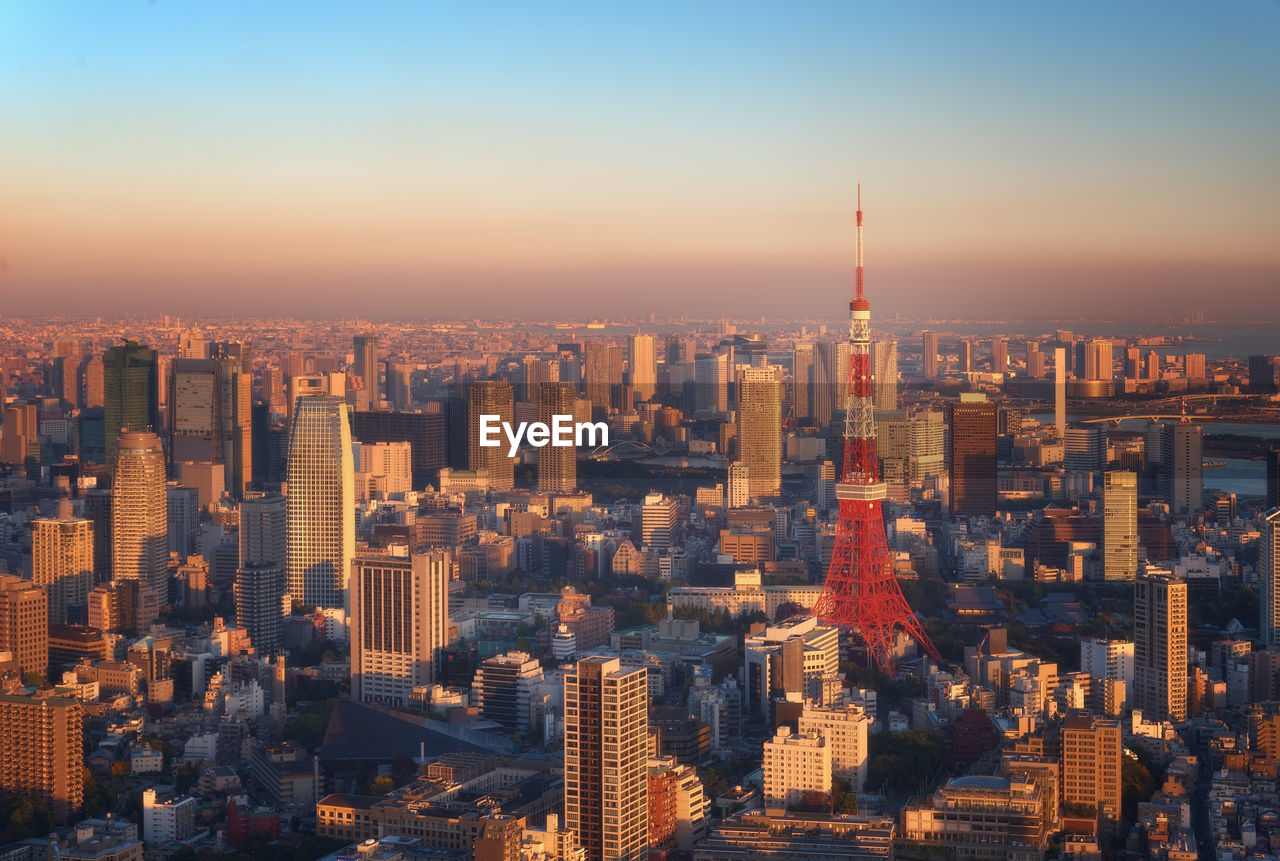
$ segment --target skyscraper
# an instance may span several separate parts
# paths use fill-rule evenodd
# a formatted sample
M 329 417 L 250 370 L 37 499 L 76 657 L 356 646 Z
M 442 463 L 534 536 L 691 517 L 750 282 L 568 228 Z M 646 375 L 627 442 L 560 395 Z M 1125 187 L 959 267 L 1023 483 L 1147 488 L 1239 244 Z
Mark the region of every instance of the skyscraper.
M 0 651 L 11 652 L 18 664 L 20 674 L 37 673 L 43 676 L 48 670 L 48 602 L 44 591 L 31 582 L 12 575 L 0 574 Z
M 1262 394 L 1269 394 L 1277 392 L 1274 357 L 1266 355 L 1250 355 L 1248 359 L 1249 383 L 1249 391 Z
M 922 374 L 927 379 L 935 379 L 938 375 L 938 346 L 937 333 L 927 330 L 922 333 Z
M 1260 533 L 1258 553 L 1258 568 L 1260 615 L 1259 631 L 1261 641 L 1265 646 L 1280 645 L 1280 508 L 1273 508 L 1261 516 Z
M 469 466 L 472 470 L 488 470 L 493 488 L 508 488 L 514 486 L 514 460 L 508 456 L 509 448 L 504 435 L 500 434 L 501 440 L 498 446 L 481 446 L 479 442 L 482 415 L 496 415 L 499 422 L 512 422 L 514 415 L 513 390 L 509 383 L 503 380 L 474 381 L 468 390 L 468 444 Z
M 1062 724 L 1062 804 L 1077 805 L 1093 809 L 1105 830 L 1113 833 L 1119 822 L 1121 811 L 1122 760 L 1123 756 L 1121 726 L 1118 720 L 1087 716 L 1067 716 Z
M 1002 374 L 1008 372 L 1008 341 L 1002 338 L 992 339 L 991 346 L 991 369 L 993 373 L 998 373 Z
M 950 428 L 949 447 L 949 460 L 951 465 L 950 510 L 952 516 L 977 515 L 994 515 L 997 501 L 996 406 L 983 395 L 965 393 L 959 402 L 948 403 Z
M 647 671 L 643 668 L 623 670 L 619 659 L 593 656 L 580 660 L 572 671 L 565 673 L 564 791 L 566 824 L 586 850 L 588 861 L 641 861 L 647 854 L 648 804 L 647 768 L 648 694 Z
M 448 549 L 411 553 L 401 544 L 387 554 L 357 556 L 352 564 L 350 612 L 351 682 L 353 699 L 405 706 L 414 687 L 431 685 L 439 680 L 441 673 L 441 651 L 447 644 L 448 608 L 448 586 L 452 573 L 452 554 Z
M 621 348 L 616 342 L 597 339 L 589 341 L 585 344 L 584 383 L 587 399 L 591 401 L 593 409 L 607 412 L 612 407 L 621 407 L 615 402 L 620 392 L 623 375 Z
M 277 654 L 283 645 L 282 630 L 287 577 L 283 562 L 248 562 L 237 566 L 233 587 L 237 625 L 245 630 L 258 656 L 272 656 Z
M 548 444 L 537 449 L 538 489 L 550 493 L 572 493 L 576 490 L 577 446 L 559 446 Z M 576 388 L 573 383 L 547 382 L 538 385 L 536 393 L 538 409 L 538 421 L 551 427 L 555 415 L 574 416 L 577 395 Z
M 1103 493 L 1103 544 L 1104 578 L 1108 580 L 1131 580 L 1136 576 L 1138 565 L 1137 500 L 1137 476 L 1135 472 L 1121 471 L 1109 471 L 1104 474 Z
M 1026 371 L 1028 376 L 1032 379 L 1040 379 L 1044 377 L 1045 373 L 1044 355 L 1040 349 L 1039 343 L 1034 341 L 1026 341 Z
M 898 406 L 898 344 L 896 340 L 876 341 L 873 346 L 874 390 L 874 406 L 877 411 L 897 410 Z
M 83 799 L 83 708 L 77 699 L 36 694 L 31 696 L 17 695 L 0 695 L 0 789 L 22 796 L 41 798 L 48 803 L 56 820 L 64 823 L 81 806 Z
M 811 393 L 812 377 L 815 359 L 815 344 L 807 341 L 796 341 L 793 350 L 793 415 L 798 420 L 811 418 Z
M 737 433 L 739 461 L 747 465 L 751 497 L 778 495 L 781 491 L 781 467 L 782 451 L 781 376 L 779 368 L 770 366 L 762 368 L 743 368 L 739 374 L 738 388 Z
M 973 365 L 973 342 L 969 339 L 962 339 L 959 344 L 959 371 L 962 373 L 970 373 L 974 370 Z
M 1164 496 L 1174 514 L 1189 515 L 1199 511 L 1203 505 L 1203 437 L 1201 427 L 1188 423 L 1185 419 L 1179 423 L 1162 425 L 1162 455 Z
M 1065 439 L 1066 415 L 1066 386 L 1068 370 L 1066 349 L 1062 347 L 1056 347 L 1054 353 L 1054 386 L 1055 408 L 1055 428 L 1057 432 L 1057 439 Z
M 197 360 L 209 358 L 208 345 L 204 331 L 194 327 L 183 331 L 179 337 L 178 356 L 179 360 L 193 359 Z
M 1165 572 L 1149 571 L 1138 575 L 1135 581 L 1135 689 L 1133 702 L 1147 720 L 1180 722 L 1187 717 L 1187 583 Z
M 252 479 L 251 400 L 251 376 L 243 372 L 238 357 L 220 357 L 212 359 L 177 359 L 171 363 L 169 372 L 168 417 L 168 458 L 171 465 L 187 462 L 211 462 L 224 465 L 224 487 L 238 498 Z
M 156 434 L 142 431 L 129 431 L 119 436 L 111 506 L 112 580 L 136 580 L 165 597 L 168 591 L 168 513 L 164 456 L 160 439 Z
M 694 363 L 695 400 L 694 405 L 695 411 L 701 413 L 723 413 L 729 409 L 729 366 L 727 353 L 699 353 Z
M 367 410 L 379 404 L 378 385 L 378 339 L 376 334 L 369 333 L 353 336 L 354 356 L 353 376 L 361 381 L 356 400 L 356 409 Z
M 1113 346 L 1111 341 L 1107 339 L 1095 339 L 1088 341 L 1086 346 L 1084 378 L 1088 380 L 1101 381 L 1107 381 L 1113 379 Z
M 636 334 L 628 337 L 629 366 L 629 376 L 631 385 L 637 398 L 643 402 L 651 400 L 656 392 L 657 380 L 656 349 L 655 335 L 649 334 Z
M 675 498 L 655 492 L 645 496 L 641 514 L 641 544 L 656 553 L 665 553 L 674 539 L 677 521 L 677 502 Z
M 105 451 L 108 464 L 114 464 L 117 451 L 117 438 L 125 430 L 159 432 L 161 426 L 159 416 L 159 368 L 157 352 L 130 340 L 119 346 L 107 350 L 103 358 L 105 423 Z
M 289 446 L 286 516 L 288 592 L 292 599 L 303 604 L 330 607 L 344 607 L 350 564 L 355 548 L 354 505 L 354 470 L 347 405 L 335 397 L 326 395 L 300 396 L 296 407 Z
M 33 583 L 46 592 L 48 608 L 47 622 L 53 624 L 68 624 L 68 609 L 74 606 L 87 608 L 88 592 L 94 585 L 94 540 L 92 524 L 87 518 L 42 518 L 31 521 Z

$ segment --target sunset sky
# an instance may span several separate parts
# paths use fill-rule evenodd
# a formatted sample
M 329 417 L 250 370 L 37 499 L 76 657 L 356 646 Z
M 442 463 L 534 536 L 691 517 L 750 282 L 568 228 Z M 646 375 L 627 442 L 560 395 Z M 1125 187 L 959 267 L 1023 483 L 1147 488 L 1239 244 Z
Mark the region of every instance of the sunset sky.
M 869 291 L 878 314 L 1127 314 L 1184 305 L 1222 316 L 1280 315 L 1280 3 L 1272 2 L 974 3 L 748 2 L 272 3 L 9 0 L 0 4 L 0 313 L 360 314 L 377 318 L 512 314 L 577 317 L 651 313 L 839 314 L 852 278 L 854 192 L 863 183 Z

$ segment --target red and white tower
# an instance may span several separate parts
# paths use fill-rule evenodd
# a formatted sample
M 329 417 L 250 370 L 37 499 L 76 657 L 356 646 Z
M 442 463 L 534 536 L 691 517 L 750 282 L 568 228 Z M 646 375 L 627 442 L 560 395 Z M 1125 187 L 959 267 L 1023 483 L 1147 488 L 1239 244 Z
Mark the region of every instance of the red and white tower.
M 870 307 L 864 293 L 862 218 L 859 184 L 856 244 L 856 295 L 851 303 L 850 362 L 846 393 L 845 440 L 842 477 L 836 486 L 838 517 L 835 544 L 824 587 L 812 611 L 824 624 L 857 633 L 865 641 L 870 661 L 890 675 L 894 669 L 893 646 L 899 626 L 936 660 L 941 658 L 913 614 L 896 581 L 883 522 L 882 503 L 887 491 L 879 476 L 876 450 L 870 332 Z

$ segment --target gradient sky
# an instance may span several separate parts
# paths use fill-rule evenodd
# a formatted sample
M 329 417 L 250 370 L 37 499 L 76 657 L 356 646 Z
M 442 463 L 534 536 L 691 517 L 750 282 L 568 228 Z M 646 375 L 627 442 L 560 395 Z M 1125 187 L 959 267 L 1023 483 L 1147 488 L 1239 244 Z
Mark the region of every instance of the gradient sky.
M 1000 315 L 1158 312 L 1181 305 L 1227 316 L 1280 315 L 1280 9 L 1276 2 L 965 3 L 755 2 L 268 3 L 0 0 L 0 313 L 166 313 L 400 317 L 513 314 L 596 316 L 623 313 L 839 314 L 852 277 L 854 184 L 863 182 L 869 288 L 877 313 Z

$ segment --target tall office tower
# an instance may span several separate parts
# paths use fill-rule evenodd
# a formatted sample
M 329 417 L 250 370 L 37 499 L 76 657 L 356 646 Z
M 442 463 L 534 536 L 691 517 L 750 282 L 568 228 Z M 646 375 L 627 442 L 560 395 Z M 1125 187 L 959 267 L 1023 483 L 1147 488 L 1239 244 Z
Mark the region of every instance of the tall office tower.
M 476 671 L 472 686 L 482 718 L 496 722 L 509 732 L 523 734 L 528 731 L 530 723 L 530 688 L 544 680 L 540 661 L 524 652 L 513 651 L 485 659 Z
M 226 358 L 235 360 L 238 364 L 240 372 L 252 374 L 253 370 L 253 364 L 252 345 L 246 342 L 234 341 L 218 341 L 210 344 L 210 357 L 215 358 Z
M 94 540 L 92 524 L 88 519 L 68 518 L 42 518 L 31 521 L 33 583 L 46 593 L 48 611 L 47 624 L 68 624 L 68 609 L 74 607 L 87 607 L 88 593 L 94 585 Z
M 660 493 L 654 492 L 645 496 L 641 514 L 641 544 L 656 553 L 663 554 L 670 547 L 676 532 L 678 503 L 674 497 L 667 497 Z
M 756 333 L 757 334 L 734 334 L 731 340 L 735 365 L 755 367 L 765 367 L 768 363 L 768 350 L 767 339 L 765 335 Z
M 237 625 L 245 630 L 254 649 L 259 656 L 272 656 L 279 653 L 283 645 L 282 633 L 284 609 L 283 603 L 287 588 L 286 571 L 283 562 L 267 563 L 252 563 L 241 563 L 236 570 L 233 587 Z
M 789 726 L 781 726 L 771 740 L 765 741 L 763 751 L 764 800 L 766 807 L 789 807 L 809 803 L 814 799 L 829 799 L 832 787 L 832 764 L 831 748 L 818 732 L 794 734 Z
M 576 489 L 577 446 L 560 446 L 548 444 L 537 449 L 538 489 L 550 493 L 573 493 Z M 572 383 L 548 382 L 539 385 L 536 393 L 539 421 L 551 428 L 554 416 L 573 416 L 577 397 L 576 388 Z
M 117 452 L 117 440 L 124 430 L 159 432 L 161 427 L 159 415 L 159 366 L 157 352 L 128 339 L 124 344 L 107 350 L 103 358 L 105 423 L 105 453 L 108 464 L 114 464 Z
M 938 375 L 938 341 L 937 332 L 927 330 L 922 333 L 922 375 L 927 379 L 935 379 Z
M 648 803 L 647 770 L 648 738 L 648 692 L 647 671 L 643 668 L 623 670 L 619 659 L 594 656 L 579 660 L 573 670 L 565 673 L 564 796 L 567 829 L 575 833 L 589 861 L 639 861 L 647 857 Z
M 59 356 L 52 359 L 51 371 L 52 383 L 52 394 L 58 398 L 64 406 L 70 408 L 77 407 L 80 402 L 79 391 L 80 387 L 79 374 L 79 357 L 72 358 Z
M 514 422 L 514 407 L 512 386 L 502 379 L 473 382 L 468 391 L 468 443 L 469 467 L 473 470 L 488 469 L 493 488 L 509 488 L 515 485 L 514 472 L 515 460 L 508 456 L 509 446 L 505 436 L 500 433 L 500 444 L 496 446 L 481 446 L 479 441 L 482 416 L 489 415 L 498 416 L 497 422 Z
M 898 345 L 896 340 L 874 342 L 873 348 L 874 388 L 874 406 L 877 411 L 897 410 L 898 406 Z
M 1142 710 L 1145 719 L 1157 721 L 1170 720 L 1176 723 L 1185 720 L 1187 715 L 1187 583 L 1166 573 L 1149 571 L 1139 574 L 1135 580 L 1135 678 L 1134 707 Z
M 218 445 L 221 440 L 218 431 L 218 405 L 217 365 L 213 360 L 180 358 L 170 363 L 168 385 L 168 456 L 170 465 L 191 461 L 219 461 Z
M 3 406 L 3 439 L 0 439 L 0 462 L 21 465 L 29 461 L 40 462 L 40 442 L 38 430 L 38 414 L 37 405 L 33 403 L 18 403 Z
M 1107 442 L 1105 432 L 1100 425 L 1073 426 L 1066 427 L 1064 439 L 1064 459 L 1066 468 L 1071 470 L 1097 472 L 1102 471 L 1106 464 Z
M 1111 341 L 1107 339 L 1094 339 L 1087 342 L 1085 357 L 1085 369 L 1084 378 L 1088 380 L 1101 381 L 1107 381 L 1113 379 L 1113 346 Z
M 1189 381 L 1202 381 L 1207 378 L 1206 362 L 1205 354 L 1190 353 L 1184 354 L 1184 376 Z
M 196 551 L 196 546 L 200 530 L 200 521 L 199 488 L 186 486 L 176 482 L 167 482 L 166 487 L 167 531 L 167 545 L 170 553 L 176 553 L 183 557 Z
M 1034 341 L 1026 341 L 1026 369 L 1028 377 L 1032 379 L 1042 379 L 1045 375 L 1045 366 L 1044 355 L 1040 348 L 1039 343 Z
M 965 393 L 959 402 L 948 403 L 950 431 L 948 446 L 948 458 L 951 465 L 950 512 L 952 516 L 977 515 L 993 516 L 997 505 L 996 406 L 983 395 Z
M 168 517 L 164 455 L 159 437 L 151 432 L 129 431 L 119 436 L 111 502 L 112 580 L 135 580 L 155 590 L 162 596 L 168 594 Z
M 1184 421 L 1174 424 L 1165 424 L 1162 428 L 1162 459 L 1164 474 L 1164 496 L 1174 514 L 1191 515 L 1203 508 L 1203 442 L 1202 427 Z
M 1248 357 L 1249 391 L 1262 394 L 1270 394 L 1277 392 L 1274 357 L 1266 355 L 1252 355 Z
M 292 601 L 324 607 L 344 607 L 350 564 L 355 552 L 354 497 L 354 473 L 348 408 L 342 400 L 332 396 L 313 395 L 298 398 L 290 440 L 287 472 L 288 492 L 286 506 L 286 565 L 288 591 Z
M 960 373 L 969 373 L 973 371 L 973 342 L 969 339 L 962 339 L 959 344 L 959 351 L 958 355 L 959 369 Z
M 1103 546 L 1104 576 L 1106 580 L 1132 580 L 1136 575 L 1138 567 L 1137 500 L 1137 473 L 1126 471 L 1108 471 L 1104 474 L 1103 491 Z
M 1273 447 L 1267 451 L 1265 456 L 1266 472 L 1266 504 L 1268 508 L 1280 507 L 1280 447 Z
M 805 341 L 796 341 L 793 350 L 793 414 L 797 421 L 812 418 L 811 393 L 815 363 L 815 346 L 813 342 Z
M 111 490 L 102 488 L 92 488 L 83 497 L 83 515 L 91 521 L 94 539 L 94 560 L 95 582 L 102 583 L 111 579 L 112 566 L 111 553 L 112 546 L 111 523 Z
M 362 410 L 370 409 L 379 403 L 378 384 L 378 339 L 376 334 L 355 335 L 353 340 L 354 352 L 353 376 L 362 382 L 356 396 L 356 408 Z
M 287 498 L 278 494 L 250 496 L 239 503 L 239 562 L 240 566 L 255 565 L 277 565 L 284 566 L 287 562 Z
M 1104 831 L 1114 834 L 1120 818 L 1121 808 L 1122 733 L 1119 720 L 1088 716 L 1066 716 L 1062 726 L 1062 805 L 1079 805 L 1095 811 Z
M 727 353 L 697 354 L 694 366 L 695 399 L 694 406 L 695 411 L 701 413 L 723 413 L 729 410 L 729 377 L 730 371 Z
M 611 407 L 621 406 L 615 402 L 621 389 L 623 378 L 623 366 L 621 348 L 616 342 L 602 340 L 590 340 L 585 345 L 584 380 L 585 392 L 594 409 L 607 412 Z
M 46 696 L 38 693 L 30 696 L 20 695 L 0 695 L 0 789 L 20 796 L 41 798 L 47 803 L 57 822 L 66 822 L 81 806 L 83 799 L 83 708 L 75 698 Z
M 317 395 L 328 395 L 344 400 L 346 395 L 346 378 L 343 373 L 329 373 L 288 375 L 286 382 L 286 429 L 291 428 L 297 399 L 304 396 Z
M 22 676 L 33 672 L 44 676 L 48 667 L 48 600 L 44 591 L 32 582 L 15 576 L 0 574 L 0 650 L 12 653 Z
M 1074 354 L 1072 362 L 1072 369 L 1077 379 L 1085 379 L 1087 343 L 1084 339 L 1075 342 L 1072 346 Z
M 387 554 L 357 556 L 352 565 L 350 623 L 352 697 L 360 701 L 406 706 L 414 688 L 433 684 L 441 679 L 441 652 L 447 644 L 448 610 L 448 584 L 452 575 L 452 551 L 443 549 L 410 553 L 405 545 L 397 545 Z
M 88 409 L 105 407 L 105 378 L 104 361 L 102 356 L 91 356 L 84 359 L 84 406 Z
M 1064 347 L 1056 347 L 1054 353 L 1054 384 L 1055 406 L 1055 426 L 1057 433 L 1057 437 L 1060 441 L 1065 438 L 1066 412 L 1067 353 Z
M 822 388 L 813 397 L 816 422 L 820 427 L 828 426 L 836 413 L 842 414 L 847 410 L 849 393 L 848 378 L 851 353 L 851 345 L 846 339 L 820 344 L 820 351 L 822 374 Z
M 781 493 L 782 425 L 781 403 L 782 387 L 780 369 L 776 367 L 752 368 L 740 369 L 738 384 L 737 433 L 739 461 L 748 465 L 751 497 L 775 496 Z
M 798 721 L 798 732 L 802 736 L 815 732 L 823 738 L 830 753 L 832 774 L 837 778 L 846 782 L 853 793 L 861 793 L 865 785 L 868 769 L 870 718 L 862 707 L 853 704 L 825 707 L 806 701 Z
M 653 334 L 638 334 L 629 336 L 628 345 L 630 382 L 638 400 L 644 402 L 651 400 L 656 392 L 657 383 L 656 340 Z
M 850 304 L 849 356 L 841 480 L 835 487 L 839 508 L 833 550 L 823 587 L 811 613 L 824 624 L 850 632 L 856 631 L 866 644 L 868 658 L 883 671 L 893 672 L 899 627 L 936 659 L 938 655 L 909 606 L 894 576 L 883 520 L 881 500 L 887 495 L 886 483 L 881 480 L 876 453 L 876 428 L 870 364 L 870 305 L 864 293 L 862 218 L 859 189 L 854 297 Z
M 222 354 L 228 345 L 220 344 L 215 362 L 217 370 L 216 377 L 215 406 L 218 460 L 224 465 L 224 488 L 239 499 L 253 480 L 252 453 L 252 373 L 243 369 L 243 358 L 234 354 Z
M 991 369 L 993 373 L 1007 373 L 1008 369 L 1008 340 L 1001 338 L 997 338 L 991 340 Z
M 1133 380 L 1137 380 L 1141 374 L 1141 352 L 1139 348 L 1134 346 L 1130 346 L 1125 349 L 1124 372 L 1124 378 Z
M 1259 555 L 1257 571 L 1259 580 L 1260 626 L 1260 640 L 1267 646 L 1280 645 L 1280 508 L 1273 508 L 1262 515 L 1260 522 Z
M 194 327 L 186 330 L 179 336 L 178 353 L 179 360 L 188 359 L 203 360 L 209 357 L 208 345 L 204 331 Z
M 412 366 L 408 364 L 388 361 L 384 362 L 386 399 L 392 410 L 409 410 L 412 405 Z
M 1149 381 L 1158 381 L 1161 377 L 1161 363 L 1160 354 L 1153 350 L 1146 354 L 1143 374 L 1143 378 Z

